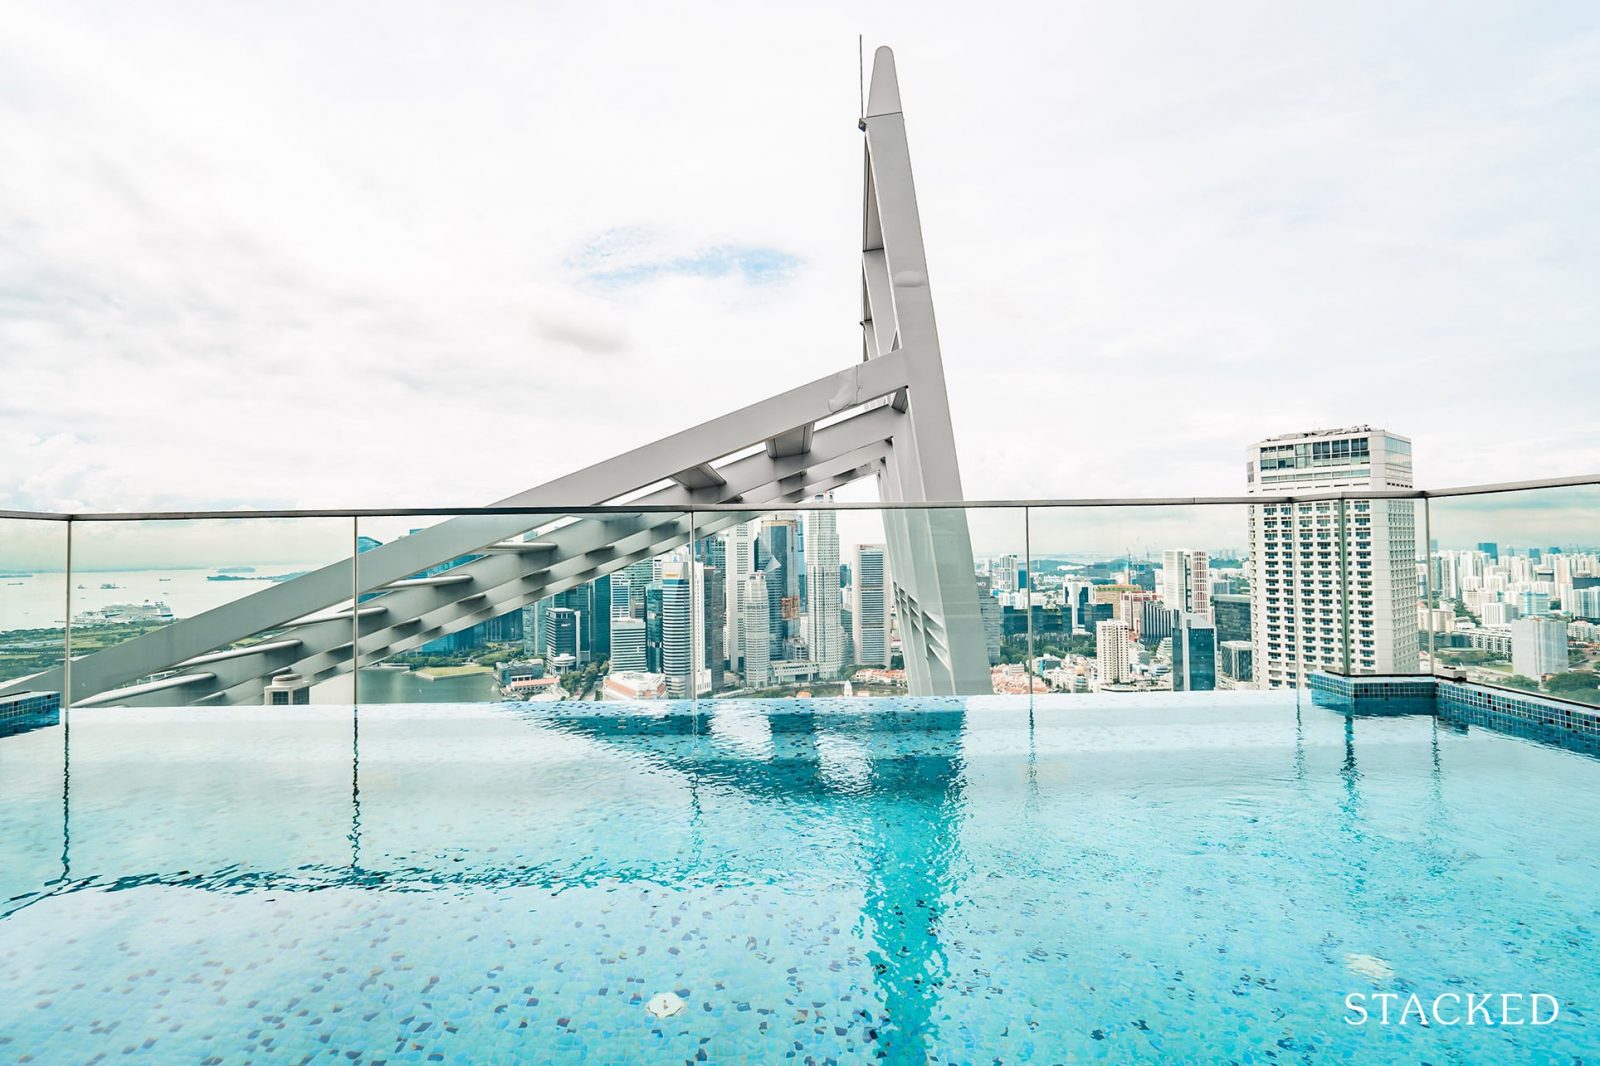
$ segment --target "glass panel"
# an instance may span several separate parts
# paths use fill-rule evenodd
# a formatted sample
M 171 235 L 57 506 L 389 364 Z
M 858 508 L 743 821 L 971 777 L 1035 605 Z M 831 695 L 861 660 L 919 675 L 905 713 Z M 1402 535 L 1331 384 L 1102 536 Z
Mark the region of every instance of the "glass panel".
M 1258 687 L 1257 648 L 1282 656 L 1283 641 L 1266 642 L 1253 623 L 1260 607 L 1281 611 L 1281 597 L 1256 597 L 1249 567 L 1250 519 L 1245 506 L 1218 505 L 1178 507 L 1030 507 L 1028 571 L 1036 672 L 1049 692 L 1134 692 Z M 1005 626 L 1008 636 L 1022 627 L 1008 617 Z M 1277 687 L 1294 684 L 1295 674 L 1289 670 Z M 1280 549 L 1274 538 L 1271 562 L 1278 566 Z M 1275 588 L 1280 575 L 1270 572 Z
M 1429 503 L 1431 604 L 1425 627 L 1434 650 L 1436 670 L 1481 683 L 1533 691 L 1585 703 L 1600 703 L 1596 664 L 1600 659 L 1600 510 L 1600 486 L 1578 486 L 1430 499 Z
M 1359 675 L 1409 675 L 1429 672 L 1421 632 L 1426 593 L 1426 506 L 1423 500 L 1343 500 L 1344 569 L 1343 600 L 1346 605 L 1346 662 L 1343 673 Z
M 697 554 L 722 591 L 707 619 L 713 645 L 720 630 L 724 661 L 721 684 L 712 686 L 712 695 L 754 697 L 905 694 L 914 687 L 949 694 L 1028 693 L 1026 634 L 1007 644 L 1002 623 L 1002 600 L 1025 589 L 1025 519 L 1022 510 L 829 508 L 821 497 L 793 510 L 696 512 Z M 931 599 L 948 582 L 955 614 L 934 628 L 907 617 L 919 601 Z M 971 645 L 922 653 L 923 666 L 915 661 L 925 631 L 936 640 L 968 640 Z M 955 674 L 947 664 L 952 657 L 961 665 Z
M 65 649 L 68 523 L 19 519 L 0 519 L 0 737 L 53 721 L 61 689 L 60 671 Z
M 72 706 L 220 706 L 246 704 L 350 703 L 351 558 L 354 523 L 349 518 L 247 519 L 74 522 L 72 589 Z
M 466 703 L 540 700 L 659 699 L 691 695 L 692 615 L 701 600 L 689 595 L 691 521 L 683 512 L 529 513 L 508 515 L 363 517 L 358 562 L 362 618 L 360 702 L 364 703 Z

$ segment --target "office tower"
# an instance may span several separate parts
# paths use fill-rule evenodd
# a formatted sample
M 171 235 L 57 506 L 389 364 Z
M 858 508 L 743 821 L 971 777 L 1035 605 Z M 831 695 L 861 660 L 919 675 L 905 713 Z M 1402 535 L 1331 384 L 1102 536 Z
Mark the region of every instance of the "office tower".
M 769 653 L 773 661 L 784 659 L 784 648 L 788 637 L 799 638 L 799 580 L 797 570 L 798 523 L 792 515 L 774 515 L 763 522 L 756 542 L 755 567 L 765 578 L 768 599 Z
M 744 679 L 747 687 L 757 689 L 766 687 L 770 680 L 768 614 L 762 610 L 747 612 L 743 627 L 744 657 Z M 746 604 L 766 604 L 768 597 L 765 576 L 757 572 L 746 576 L 743 599 Z
M 1228 641 L 1249 641 L 1251 636 L 1251 596 L 1242 594 L 1214 595 L 1211 600 L 1212 614 L 1219 644 Z
M 845 660 L 841 622 L 841 590 L 838 583 L 840 546 L 837 528 L 837 512 L 830 510 L 814 510 L 805 514 L 808 611 L 806 618 L 806 642 L 819 679 L 830 680 L 838 677 Z
M 1253 669 L 1260 687 L 1295 686 L 1314 670 L 1374 674 L 1406 674 L 1418 671 L 1417 599 L 1415 506 L 1410 500 L 1348 500 L 1249 505 L 1248 522 Z M 1248 494 L 1255 495 L 1412 487 L 1411 442 L 1397 435 L 1363 426 L 1274 437 L 1251 446 L 1247 466 Z
M 1216 631 L 1210 619 L 1198 612 L 1181 615 L 1172 637 L 1173 691 L 1207 691 L 1216 689 L 1217 663 Z
M 644 620 L 629 617 L 614 619 L 612 625 L 612 645 L 609 670 L 613 673 L 627 671 L 645 672 L 647 667 L 646 642 L 646 624 Z
M 1537 680 L 1545 676 L 1567 670 L 1569 664 L 1568 653 L 1567 624 L 1559 620 L 1542 617 L 1525 617 L 1511 623 L 1513 669 L 1515 673 Z
M 720 534 L 697 536 L 694 542 L 693 558 L 706 567 L 712 567 L 726 573 L 726 563 L 727 543 L 725 537 Z
M 697 604 L 699 623 L 702 630 L 702 653 L 697 665 L 697 691 L 704 693 L 717 691 L 724 686 L 726 616 L 725 574 L 721 568 L 708 562 L 695 564 L 700 594 Z
M 613 632 L 615 628 L 615 620 L 633 617 L 631 605 L 631 582 L 627 574 L 613 574 L 610 579 L 610 617 L 613 621 Z
M 1100 684 L 1114 684 L 1119 683 L 1132 678 L 1130 654 L 1131 638 L 1131 627 L 1127 622 L 1116 620 L 1107 620 L 1096 623 L 1096 666 Z
M 1218 642 L 1218 677 L 1237 683 L 1249 683 L 1253 678 L 1252 655 L 1252 644 L 1246 640 L 1227 640 Z
M 654 559 L 646 559 L 631 564 L 624 569 L 623 573 L 629 585 L 629 599 L 630 613 L 637 618 L 644 618 L 646 614 L 646 591 L 654 579 Z
M 725 642 L 728 667 L 737 673 L 743 673 L 745 610 L 744 597 L 749 577 L 754 571 L 754 533 L 751 523 L 739 523 L 728 532 L 725 552 L 726 568 L 724 585 L 726 601 L 726 629 Z
M 1190 549 L 1171 549 L 1163 552 L 1163 566 L 1161 596 L 1169 608 L 1182 614 L 1209 615 L 1210 583 L 1207 552 Z
M 1499 548 L 1497 542 L 1480 542 L 1475 546 L 1476 550 L 1483 553 L 1488 556 L 1491 562 L 1498 563 L 1499 559 Z
M 693 695 L 695 656 L 696 646 L 703 644 L 694 633 L 693 589 L 691 583 L 691 568 L 689 562 L 679 559 L 671 559 L 663 566 L 661 584 L 662 606 L 662 673 L 666 675 L 669 695 L 675 698 L 687 698 Z
M 646 652 L 649 672 L 663 673 L 662 657 L 663 629 L 662 619 L 663 607 L 662 583 L 658 580 L 651 580 L 644 589 L 644 618 L 646 622 Z
M 856 651 L 855 660 L 859 666 L 884 667 L 890 663 L 888 627 L 888 584 L 886 570 L 886 549 L 884 544 L 865 544 L 857 546 L 854 566 L 855 578 L 852 588 L 852 614 Z
M 579 665 L 606 660 L 610 653 L 611 603 L 611 577 L 606 576 L 560 592 L 537 603 L 533 612 L 535 631 L 531 647 L 527 642 L 525 629 L 520 636 L 526 650 L 539 657 L 549 659 L 549 613 L 556 609 L 565 609 L 576 613 L 578 630 L 574 654 Z M 527 611 L 517 612 L 519 621 L 527 616 Z M 481 624 L 489 625 L 499 620 Z
M 543 655 L 552 673 L 570 670 L 579 663 L 583 649 L 580 632 L 580 612 L 568 607 L 550 607 L 545 611 L 542 619 L 543 633 Z
M 1137 615 L 1136 636 L 1138 640 L 1147 645 L 1152 646 L 1159 644 L 1161 640 L 1173 634 L 1178 612 L 1164 605 L 1161 601 L 1146 599 L 1137 602 Z M 1134 619 L 1129 618 L 1130 625 L 1134 624 Z

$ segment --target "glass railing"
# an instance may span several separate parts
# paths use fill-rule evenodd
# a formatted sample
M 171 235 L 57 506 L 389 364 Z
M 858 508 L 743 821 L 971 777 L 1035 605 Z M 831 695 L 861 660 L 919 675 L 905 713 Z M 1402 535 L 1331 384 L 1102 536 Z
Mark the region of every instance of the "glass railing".
M 1020 696 L 1306 687 L 1312 673 L 1399 676 L 1436 673 L 1599 704 L 1600 478 L 1519 488 L 1170 501 L 1047 501 L 920 507 L 807 500 L 782 509 L 608 507 L 577 510 L 104 516 L 8 515 L 0 519 L 0 730 L 50 722 L 54 702 L 70 707 L 718 699 L 923 694 Z
M 1441 494 L 1428 500 L 1430 546 L 1425 609 L 1421 610 L 1424 652 L 1443 671 L 1479 683 L 1544 694 L 1586 704 L 1600 704 L 1600 504 L 1600 485 L 1584 484 L 1485 493 Z

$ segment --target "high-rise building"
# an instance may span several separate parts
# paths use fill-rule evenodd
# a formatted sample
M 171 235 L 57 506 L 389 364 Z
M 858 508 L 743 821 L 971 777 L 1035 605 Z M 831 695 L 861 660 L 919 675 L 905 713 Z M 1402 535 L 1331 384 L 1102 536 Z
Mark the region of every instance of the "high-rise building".
M 1160 601 L 1152 599 L 1145 599 L 1137 602 L 1137 639 L 1149 646 L 1158 645 L 1161 640 L 1173 635 L 1179 612 Z M 1130 624 L 1136 620 L 1129 618 Z
M 1498 563 L 1499 559 L 1499 545 L 1495 542 L 1480 542 L 1476 544 L 1476 550 L 1487 555 L 1492 562 Z
M 1212 613 L 1219 644 L 1226 641 L 1249 641 L 1251 636 L 1251 597 L 1244 594 L 1213 595 L 1211 602 Z
M 706 562 L 696 564 L 697 583 L 700 593 L 699 624 L 703 632 L 703 653 L 697 667 L 697 690 L 702 693 L 719 691 L 724 685 L 724 666 L 726 659 L 724 643 L 726 630 L 724 572 L 720 567 Z
M 1524 617 L 1511 624 L 1513 671 L 1518 674 L 1537 680 L 1548 675 L 1565 671 L 1569 666 L 1567 623 L 1547 617 Z
M 855 661 L 860 666 L 883 667 L 890 663 L 888 612 L 889 597 L 886 567 L 886 547 L 882 544 L 862 544 L 856 548 L 851 608 L 856 650 Z
M 744 649 L 743 660 L 745 682 L 747 687 L 758 689 L 766 687 L 771 678 L 769 648 L 768 615 L 763 609 L 747 612 L 742 629 Z M 764 605 L 768 600 L 765 576 L 758 571 L 746 576 L 743 600 L 746 604 Z
M 633 617 L 631 602 L 631 583 L 629 577 L 624 573 L 612 575 L 610 579 L 610 617 L 613 621 L 613 631 L 615 627 L 615 620 Z
M 1253 504 L 1248 508 L 1249 571 L 1254 673 L 1260 687 L 1295 686 L 1313 670 L 1373 674 L 1415 674 L 1419 661 L 1415 508 L 1412 501 L 1380 499 Z M 1250 446 L 1246 490 L 1252 495 L 1412 487 L 1411 441 L 1397 435 L 1363 426 L 1280 436 Z
M 1099 682 L 1103 684 L 1115 684 L 1131 679 L 1131 626 L 1126 622 L 1118 620 L 1107 620 L 1096 623 L 1096 666 Z
M 611 672 L 629 671 L 644 672 L 647 666 L 646 641 L 646 624 L 644 620 L 630 617 L 614 619 L 612 623 L 610 668 Z
M 754 571 L 754 533 L 751 523 L 738 523 L 728 532 L 725 553 L 726 569 L 724 586 L 726 599 L 725 640 L 728 667 L 737 673 L 743 673 L 745 610 L 744 596 L 747 588 L 747 579 Z
M 645 587 L 643 596 L 644 610 L 643 616 L 646 623 L 646 652 L 649 672 L 659 673 L 663 672 L 662 652 L 663 642 L 663 597 L 662 582 L 652 578 Z
M 799 524 L 792 514 L 772 515 L 763 522 L 756 541 L 755 566 L 765 577 L 768 599 L 769 653 L 773 661 L 782 660 L 786 654 L 785 648 L 800 641 L 803 636 L 799 627 L 799 593 L 798 556 Z
M 1161 596 L 1168 607 L 1181 615 L 1194 614 L 1209 616 L 1211 594 L 1207 552 L 1193 549 L 1171 549 L 1163 552 L 1163 564 Z
M 654 559 L 643 559 L 627 566 L 623 573 L 629 585 L 629 603 L 632 616 L 638 618 L 645 618 L 647 613 L 646 596 L 647 590 L 654 578 Z
M 551 607 L 546 609 L 542 618 L 543 636 L 543 655 L 551 671 L 569 670 L 580 662 L 585 650 L 581 643 L 580 612 L 569 607 Z
M 837 512 L 830 510 L 806 511 L 805 520 L 808 611 L 806 617 L 806 642 L 819 679 L 826 680 L 837 678 L 846 659 L 841 622 L 841 590 L 838 582 L 840 548 L 837 527 Z
M 1182 614 L 1172 636 L 1173 691 L 1207 691 L 1216 689 L 1217 665 L 1216 631 L 1210 619 L 1199 613 Z
M 662 567 L 661 590 L 662 603 L 661 614 L 662 640 L 661 673 L 666 675 L 669 694 L 674 698 L 687 698 L 693 695 L 694 651 L 696 642 L 693 630 L 693 591 L 690 581 L 690 568 L 686 561 L 672 560 Z
M 1218 642 L 1218 676 L 1237 685 L 1250 682 L 1253 678 L 1252 655 L 1253 650 L 1250 640 L 1226 640 Z
M 571 653 L 578 664 L 604 661 L 609 657 L 612 601 L 611 576 L 605 576 L 558 593 L 516 613 L 522 630 L 513 638 L 509 635 L 500 639 L 521 639 L 526 653 L 549 660 L 549 613 L 557 608 L 575 612 L 577 629 L 575 648 L 561 648 L 559 653 Z M 527 632 L 526 622 L 531 616 L 533 631 L 531 641 Z

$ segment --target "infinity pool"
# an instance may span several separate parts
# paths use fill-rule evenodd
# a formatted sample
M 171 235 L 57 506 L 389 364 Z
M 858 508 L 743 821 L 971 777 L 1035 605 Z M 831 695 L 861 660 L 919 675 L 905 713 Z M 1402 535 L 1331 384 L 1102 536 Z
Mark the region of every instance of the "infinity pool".
M 867 700 L 659 705 L 651 716 L 600 704 L 74 712 L 70 724 L 0 740 L 0 1061 L 241 1063 L 917 1061 L 1570 1062 L 1600 1054 L 1600 763 L 1585 756 L 1423 716 L 1357 718 L 1263 694 L 956 701 Z M 1550 993 L 1561 1016 L 1544 1026 L 1347 1025 L 1347 994 Z M 683 1012 L 658 1020 L 645 1005 L 663 991 L 683 999 Z

